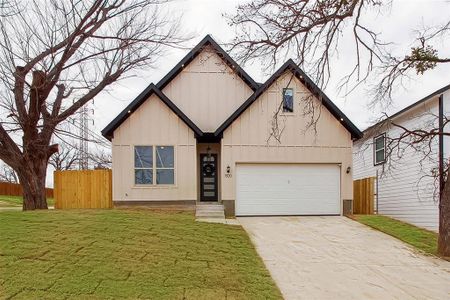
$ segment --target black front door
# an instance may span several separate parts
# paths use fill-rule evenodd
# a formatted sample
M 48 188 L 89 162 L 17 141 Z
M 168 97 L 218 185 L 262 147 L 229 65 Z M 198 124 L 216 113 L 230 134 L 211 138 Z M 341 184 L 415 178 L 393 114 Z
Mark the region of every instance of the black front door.
M 201 154 L 200 157 L 200 201 L 218 201 L 217 175 L 217 154 Z

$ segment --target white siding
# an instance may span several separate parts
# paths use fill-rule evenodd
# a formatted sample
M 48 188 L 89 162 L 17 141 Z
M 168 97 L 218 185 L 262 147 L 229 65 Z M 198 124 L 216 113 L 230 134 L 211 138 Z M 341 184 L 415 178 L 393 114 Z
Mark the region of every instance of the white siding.
M 244 163 L 309 164 L 331 164 L 340 165 L 341 178 L 340 193 L 341 201 L 353 198 L 352 176 L 346 172 L 347 168 L 352 167 L 352 141 L 350 132 L 324 107 L 320 103 L 316 97 L 311 98 L 316 112 L 320 109 L 320 117 L 316 123 L 317 134 L 313 129 L 305 130 L 309 118 L 305 114 L 307 101 L 311 95 L 306 88 L 296 77 L 292 77 L 290 72 L 286 72 L 275 82 L 254 102 L 224 131 L 221 146 L 221 160 L 222 170 L 230 169 L 231 174 L 227 175 L 222 171 L 221 178 L 221 199 L 227 201 L 236 201 L 236 183 L 235 174 L 237 165 Z M 283 123 L 284 129 L 279 143 L 273 139 L 267 140 L 271 133 L 273 116 L 279 105 L 282 95 L 282 91 L 284 87 L 294 88 L 294 113 L 281 115 L 280 119 Z
M 253 92 L 249 86 L 239 77 L 235 73 L 218 55 L 211 47 L 206 47 L 190 64 L 185 67 L 181 73 L 176 76 L 163 90 L 167 97 L 197 125 L 203 132 L 214 132 Z
M 152 95 L 124 122 L 115 131 L 112 143 L 113 193 L 113 201 L 161 201 L 184 200 L 196 200 L 197 195 L 196 186 L 197 166 L 196 153 L 196 142 L 193 131 L 164 103 L 156 95 Z M 142 186 L 134 184 L 134 149 L 135 145 L 163 145 L 174 146 L 175 164 L 175 184 L 166 186 Z
M 432 176 L 432 170 L 438 167 L 438 141 L 436 137 L 431 145 L 432 153 L 429 158 L 410 148 L 402 148 L 403 153 L 400 159 L 392 159 L 390 163 L 374 166 L 373 155 L 373 137 L 385 131 L 388 137 L 397 137 L 402 130 L 396 127 L 382 129 L 356 142 L 353 149 L 353 178 L 358 179 L 378 175 L 378 213 L 385 215 L 431 230 L 438 231 L 438 199 L 434 196 L 437 187 L 436 182 Z M 437 118 L 429 113 L 437 115 L 438 111 L 438 97 L 435 97 L 397 117 L 395 122 L 410 129 L 423 128 L 429 127 L 432 122 L 437 122 Z M 448 90 L 444 95 L 444 107 L 450 108 L 450 93 Z M 450 148 L 448 139 L 444 143 L 446 151 Z

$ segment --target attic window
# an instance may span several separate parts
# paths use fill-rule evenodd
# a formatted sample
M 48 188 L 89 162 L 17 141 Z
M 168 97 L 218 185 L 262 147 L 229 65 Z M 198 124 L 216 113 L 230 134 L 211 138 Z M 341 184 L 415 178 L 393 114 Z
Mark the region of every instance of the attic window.
M 374 142 L 373 146 L 374 152 L 374 165 L 378 165 L 384 163 L 386 159 L 385 150 L 385 146 L 386 134 L 384 133 L 380 135 L 379 135 L 374 138 Z
M 294 111 L 293 94 L 293 89 L 291 88 L 287 88 L 283 89 L 283 112 L 292 112 Z

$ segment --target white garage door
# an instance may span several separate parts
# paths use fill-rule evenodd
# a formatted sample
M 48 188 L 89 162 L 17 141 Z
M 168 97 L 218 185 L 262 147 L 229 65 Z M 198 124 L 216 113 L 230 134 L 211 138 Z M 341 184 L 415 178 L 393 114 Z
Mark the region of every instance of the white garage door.
M 335 215 L 340 214 L 340 169 L 339 165 L 321 164 L 299 164 L 295 165 L 281 164 L 238 164 L 236 174 L 236 215 L 240 216 L 251 215 Z

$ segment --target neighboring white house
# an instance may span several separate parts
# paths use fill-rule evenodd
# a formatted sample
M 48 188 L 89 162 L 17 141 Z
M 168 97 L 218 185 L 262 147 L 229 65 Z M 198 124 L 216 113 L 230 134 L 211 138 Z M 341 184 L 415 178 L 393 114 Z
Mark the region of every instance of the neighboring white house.
M 341 215 L 345 204 L 353 199 L 351 170 L 353 141 L 363 135 L 352 123 L 292 60 L 288 60 L 263 85 L 256 82 L 208 35 L 191 51 L 157 84 L 151 84 L 101 132 L 112 142 L 113 200 L 115 205 L 143 204 L 147 205 L 180 203 L 194 205 L 199 201 L 224 203 L 226 215 Z M 269 139 L 274 115 L 282 102 L 280 117 L 285 127 L 280 142 Z M 316 125 L 317 132 L 306 130 L 309 120 L 304 111 L 313 104 L 314 109 L 320 110 L 320 117 Z
M 439 97 L 443 94 L 444 113 L 450 110 L 450 85 L 448 85 L 409 106 L 390 117 L 370 127 L 364 131 L 364 137 L 354 143 L 353 154 L 353 180 L 369 177 L 377 177 L 375 192 L 376 196 L 376 205 L 379 214 L 385 215 L 434 231 L 438 231 L 438 202 L 437 195 L 438 182 L 432 174 L 436 174 L 438 166 L 438 138 L 434 139 L 430 145 L 424 143 L 420 151 L 402 145 L 391 153 L 390 159 L 386 157 L 386 148 L 388 139 L 397 137 L 405 131 L 392 124 L 396 124 L 408 129 L 418 129 L 437 128 L 439 101 Z M 448 160 L 449 142 L 447 138 L 443 140 L 444 156 Z M 431 155 L 424 155 L 424 150 L 431 150 Z

